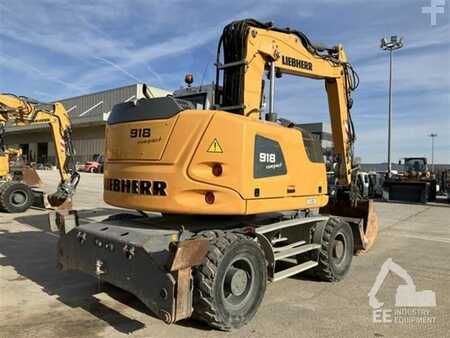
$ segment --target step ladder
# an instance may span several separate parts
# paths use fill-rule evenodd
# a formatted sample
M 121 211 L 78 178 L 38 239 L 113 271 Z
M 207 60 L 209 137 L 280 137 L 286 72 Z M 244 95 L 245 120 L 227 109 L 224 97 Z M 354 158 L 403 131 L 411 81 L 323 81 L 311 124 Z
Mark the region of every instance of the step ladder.
M 283 245 L 283 242 L 289 242 L 289 238 L 279 230 L 300 226 L 308 225 L 312 223 L 323 222 L 328 221 L 329 216 L 320 215 L 309 217 L 301 217 L 289 219 L 285 219 L 277 222 L 256 227 L 256 232 L 265 244 L 267 249 L 270 246 L 273 255 L 270 260 L 271 266 L 271 281 L 275 282 L 315 267 L 319 264 L 314 260 L 308 260 L 298 265 L 296 256 L 315 250 L 319 250 L 322 244 L 312 243 L 306 244 L 306 241 L 302 240 Z M 292 265 L 289 268 L 276 272 L 275 271 L 277 261 L 283 261 Z
M 317 250 L 321 248 L 321 244 L 306 244 L 305 245 L 303 241 L 294 243 L 281 247 L 273 248 L 274 252 L 275 262 L 291 258 L 296 256 L 310 251 Z M 294 275 L 312 268 L 319 264 L 315 261 L 310 260 L 303 263 L 295 265 L 289 268 L 279 271 L 274 274 L 273 281 L 275 282 L 280 280 Z

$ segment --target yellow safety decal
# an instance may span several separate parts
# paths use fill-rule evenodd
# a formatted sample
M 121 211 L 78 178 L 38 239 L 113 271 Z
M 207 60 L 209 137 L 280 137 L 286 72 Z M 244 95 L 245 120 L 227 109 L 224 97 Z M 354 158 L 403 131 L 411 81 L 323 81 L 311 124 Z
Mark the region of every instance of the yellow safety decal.
M 207 152 L 214 153 L 223 153 L 222 147 L 220 145 L 217 139 L 214 139 L 210 146 L 209 147 L 207 151 Z

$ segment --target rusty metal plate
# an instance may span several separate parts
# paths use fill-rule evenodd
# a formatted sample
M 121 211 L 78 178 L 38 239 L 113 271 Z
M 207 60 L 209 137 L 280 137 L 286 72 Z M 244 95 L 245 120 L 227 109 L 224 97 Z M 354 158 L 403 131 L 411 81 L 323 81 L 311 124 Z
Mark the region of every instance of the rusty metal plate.
M 191 273 L 191 269 L 189 266 L 188 268 L 177 270 L 177 286 L 176 301 L 175 316 L 174 321 L 178 321 L 187 318 L 191 316 L 193 309 L 192 304 Z
M 40 178 L 35 169 L 28 166 L 24 166 L 22 169 L 22 179 L 25 184 L 31 187 L 37 187 L 35 188 L 41 187 L 42 183 L 41 179 Z
M 175 271 L 198 265 L 202 264 L 203 261 L 208 251 L 208 239 L 193 239 L 177 242 L 172 242 L 170 247 L 172 254 L 173 258 L 169 267 L 169 271 Z

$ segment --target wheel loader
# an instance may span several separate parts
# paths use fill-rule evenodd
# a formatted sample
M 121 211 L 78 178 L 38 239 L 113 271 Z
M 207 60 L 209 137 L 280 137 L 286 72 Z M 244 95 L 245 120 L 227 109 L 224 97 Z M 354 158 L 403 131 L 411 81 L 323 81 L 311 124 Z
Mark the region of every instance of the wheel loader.
M 364 254 L 374 242 L 379 224 L 371 202 L 360 198 L 355 180 L 358 168 L 353 164 L 353 146 L 355 135 L 350 113 L 352 104 L 351 91 L 356 89 L 358 78 L 341 45 L 329 48 L 315 45 L 300 31 L 247 19 L 230 23 L 224 29 L 218 45 L 216 66 L 217 73 L 212 95 L 192 88 L 163 98 L 147 98 L 115 105 L 107 121 L 104 178 L 104 199 L 109 205 L 139 211 L 114 215 L 98 223 L 83 223 L 76 211 L 53 213 L 50 218 L 51 228 L 60 231 L 57 257 L 59 269 L 82 271 L 134 294 L 157 316 L 169 324 L 192 316 L 219 330 L 237 329 L 250 321 L 263 301 L 267 284 L 307 271 L 324 280 L 340 281 L 349 271 L 353 254 Z M 304 130 L 277 116 L 274 99 L 276 82 L 284 73 L 324 81 L 328 99 L 335 152 L 334 174 L 331 187 L 327 183 L 327 174 L 319 143 Z M 264 92 L 263 84 L 267 75 L 269 82 L 268 113 L 263 115 Z M 192 83 L 192 76 L 186 76 L 188 86 Z
M 388 200 L 425 203 L 434 201 L 436 199 L 437 189 L 437 180 L 435 174 L 429 170 L 426 157 L 407 157 L 403 159 L 403 165 L 404 169 L 401 173 L 385 179 L 383 187 L 383 197 Z M 400 160 L 398 165 L 402 165 L 402 160 Z
M 41 207 L 46 205 L 43 192 L 31 189 L 38 186 L 41 182 L 35 170 L 17 161 L 20 165 L 10 166 L 10 156 L 14 153 L 21 155 L 16 151 L 5 147 L 4 138 L 5 126 L 8 121 L 18 126 L 22 126 L 38 124 L 46 124 L 50 126 L 52 136 L 55 146 L 55 152 L 61 180 L 56 192 L 48 196 L 48 203 L 54 207 L 67 207 L 79 181 L 79 175 L 76 170 L 74 159 L 74 151 L 71 138 L 71 125 L 69 116 L 61 103 L 54 104 L 52 110 L 45 109 L 43 104 L 23 96 L 20 97 L 12 94 L 0 94 L 0 211 L 14 213 L 25 212 L 32 204 Z

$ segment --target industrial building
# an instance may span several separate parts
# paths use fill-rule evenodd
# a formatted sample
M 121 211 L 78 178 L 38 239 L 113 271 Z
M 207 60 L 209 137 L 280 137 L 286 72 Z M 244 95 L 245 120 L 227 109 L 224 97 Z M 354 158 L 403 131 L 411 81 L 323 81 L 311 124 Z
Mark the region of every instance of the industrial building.
M 151 96 L 157 97 L 169 94 L 171 92 L 151 86 L 145 86 L 141 83 L 80 96 L 58 100 L 64 105 L 70 116 L 72 123 L 74 145 L 77 153 L 76 157 L 76 161 L 83 162 L 90 160 L 97 154 L 103 154 L 104 150 L 105 129 L 105 125 L 113 106 L 119 103 L 144 98 L 143 91 L 147 87 L 147 93 Z M 36 124 L 38 125 L 20 126 L 9 125 L 6 129 L 5 141 L 8 146 L 14 146 L 22 148 L 24 156 L 31 162 L 46 164 L 55 164 L 55 158 L 54 149 L 49 128 L 46 124 Z

